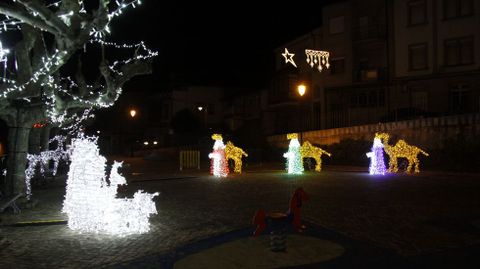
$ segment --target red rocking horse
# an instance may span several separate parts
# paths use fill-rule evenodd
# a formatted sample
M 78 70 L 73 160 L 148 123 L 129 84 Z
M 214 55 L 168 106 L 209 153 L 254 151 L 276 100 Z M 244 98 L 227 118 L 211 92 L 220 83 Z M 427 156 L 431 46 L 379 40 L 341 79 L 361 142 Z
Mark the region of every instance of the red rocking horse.
M 291 222 L 292 227 L 296 231 L 302 231 L 305 227 L 301 222 L 301 213 L 300 209 L 304 201 L 308 201 L 309 198 L 305 191 L 300 187 L 295 190 L 290 200 L 289 210 L 285 213 L 277 212 L 271 212 L 267 213 L 262 209 L 257 210 L 254 216 L 253 220 L 253 224 L 257 226 L 254 232 L 254 236 L 260 235 L 267 227 L 267 220 L 274 225 L 277 223 L 286 222 L 284 221 Z

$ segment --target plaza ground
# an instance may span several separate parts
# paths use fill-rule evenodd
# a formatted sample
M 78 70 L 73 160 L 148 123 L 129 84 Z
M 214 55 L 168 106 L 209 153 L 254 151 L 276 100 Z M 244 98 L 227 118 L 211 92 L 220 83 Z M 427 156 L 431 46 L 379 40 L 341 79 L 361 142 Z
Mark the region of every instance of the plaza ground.
M 268 211 L 286 211 L 291 194 L 296 187 L 303 187 L 311 198 L 302 208 L 303 219 L 315 229 L 321 229 L 337 235 L 343 239 L 348 249 L 349 242 L 383 250 L 401 259 L 422 264 L 430 260 L 439 263 L 438 257 L 446 257 L 452 261 L 464 256 L 479 265 L 478 251 L 480 243 L 480 174 L 450 174 L 425 171 L 418 175 L 369 176 L 364 168 L 355 168 L 326 166 L 321 173 L 309 172 L 299 176 L 285 175 L 281 164 L 266 165 L 245 168 L 245 173 L 220 179 L 208 175 L 207 169 L 178 172 L 174 166 L 128 158 L 129 167 L 123 170 L 129 182 L 128 187 L 119 189 L 120 195 L 130 195 L 138 189 L 161 194 L 155 198 L 158 214 L 151 217 L 151 230 L 148 234 L 119 237 L 97 234 L 80 234 L 71 230 L 62 222 L 49 225 L 18 225 L 19 222 L 65 220 L 66 216 L 60 212 L 64 194 L 65 178 L 58 178 L 43 186 L 33 187 L 34 197 L 40 201 L 34 209 L 24 209 L 20 215 L 5 213 L 0 215 L 1 234 L 9 241 L 0 246 L 0 268 L 112 268 L 133 265 L 144 259 L 150 262 L 151 267 L 163 268 L 154 257 L 162 257 L 180 248 L 236 231 L 249 231 L 254 212 L 260 207 Z

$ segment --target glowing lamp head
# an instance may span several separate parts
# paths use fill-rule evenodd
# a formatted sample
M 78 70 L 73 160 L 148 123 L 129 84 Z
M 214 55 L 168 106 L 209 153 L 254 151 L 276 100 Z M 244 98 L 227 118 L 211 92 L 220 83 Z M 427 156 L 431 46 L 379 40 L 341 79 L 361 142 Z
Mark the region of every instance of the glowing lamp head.
M 297 90 L 300 96 L 304 96 L 304 95 L 306 92 L 306 86 L 302 84 L 300 84 L 299 86 L 298 84 Z
M 203 109 L 203 107 L 201 106 L 199 106 L 197 107 L 198 111 L 202 111 Z
M 136 116 L 137 112 L 135 109 L 131 109 L 129 112 L 130 116 L 133 118 Z

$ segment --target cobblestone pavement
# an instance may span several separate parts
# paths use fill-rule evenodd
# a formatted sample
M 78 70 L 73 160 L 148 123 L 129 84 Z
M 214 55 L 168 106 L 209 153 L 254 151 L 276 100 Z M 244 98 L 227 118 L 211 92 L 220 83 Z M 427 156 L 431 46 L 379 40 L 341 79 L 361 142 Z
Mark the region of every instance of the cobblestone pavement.
M 375 177 L 359 172 L 343 172 L 326 169 L 320 173 L 309 172 L 300 176 L 290 176 L 280 171 L 252 169 L 241 175 L 234 175 L 226 179 L 219 179 L 208 175 L 205 171 L 162 174 L 156 171 L 137 174 L 133 166 L 127 178 L 131 181 L 126 189 L 121 190 L 127 196 L 139 188 L 151 192 L 159 191 L 160 195 L 156 199 L 158 214 L 151 218 L 151 231 L 147 234 L 120 238 L 98 234 L 80 234 L 69 230 L 66 225 L 53 225 L 17 227 L 10 225 L 20 221 L 39 220 L 61 220 L 67 217 L 60 212 L 64 193 L 64 184 L 60 178 L 44 187 L 33 188 L 34 195 L 40 202 L 35 209 L 25 209 L 19 216 L 8 213 L 0 214 L 1 233 L 11 242 L 0 246 L 0 268 L 101 268 L 123 263 L 145 256 L 166 253 L 177 247 L 230 231 L 249 227 L 254 211 L 261 207 L 269 211 L 287 211 L 289 196 L 297 186 L 302 186 L 310 196 L 310 201 L 303 206 L 303 216 L 306 220 L 350 238 L 392 250 L 401 255 L 409 257 L 480 244 L 480 228 L 474 226 L 480 219 L 480 176 L 472 175 L 426 173 L 414 176 L 406 175 Z

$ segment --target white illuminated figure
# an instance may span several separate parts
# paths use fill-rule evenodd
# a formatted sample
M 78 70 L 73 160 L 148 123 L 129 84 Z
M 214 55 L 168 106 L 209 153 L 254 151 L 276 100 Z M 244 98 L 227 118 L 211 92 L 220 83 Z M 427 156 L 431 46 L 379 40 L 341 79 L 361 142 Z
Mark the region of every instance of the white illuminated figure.
M 290 133 L 292 134 L 287 134 L 287 138 L 290 140 L 289 147 L 287 152 L 283 154 L 283 157 L 287 159 L 287 168 L 288 174 L 302 174 L 304 170 L 301 152 L 300 153 L 300 148 L 301 148 L 297 133 Z
M 227 161 L 226 157 L 225 148 L 226 146 L 224 145 L 222 136 L 219 134 L 214 134 L 213 133 L 212 138 L 215 142 L 213 148 L 213 152 L 208 155 L 211 160 L 211 174 L 218 177 L 227 177 L 229 173 L 229 170 Z
M 149 232 L 149 218 L 151 214 L 158 214 L 153 199 L 158 193 L 151 194 L 137 191 L 132 198 L 116 198 L 118 185 L 126 185 L 126 179 L 118 173 L 121 163 L 115 162 L 112 167 L 108 185 L 105 174 L 106 158 L 100 155 L 95 138 L 81 137 L 73 140 L 70 169 L 68 174 L 66 194 L 62 211 L 68 215 L 68 224 L 69 228 L 83 232 L 104 232 L 110 234 L 124 235 Z

